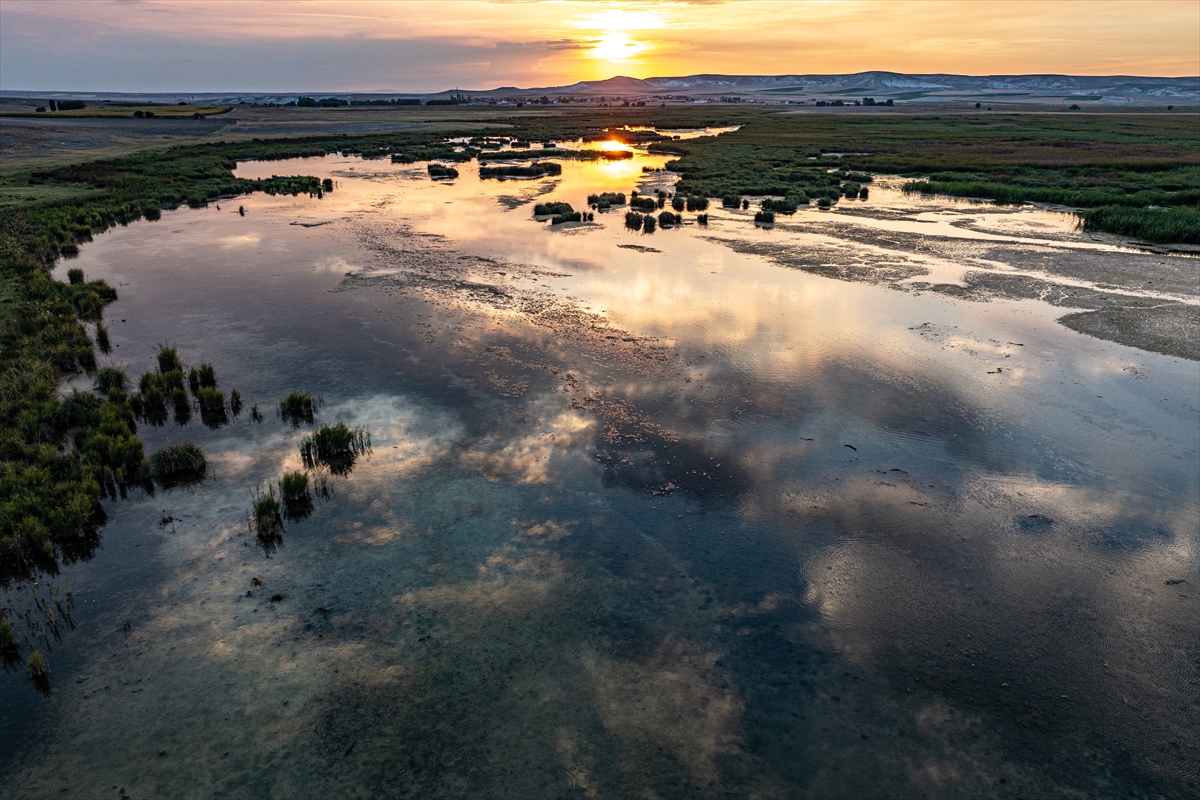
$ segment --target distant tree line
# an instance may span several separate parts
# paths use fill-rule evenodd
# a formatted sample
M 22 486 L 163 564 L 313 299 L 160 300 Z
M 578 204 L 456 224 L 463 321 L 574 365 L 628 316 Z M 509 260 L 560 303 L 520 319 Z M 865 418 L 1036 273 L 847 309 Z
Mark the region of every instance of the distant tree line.
M 402 106 L 417 106 L 421 105 L 421 101 L 416 98 L 394 98 L 392 99 L 379 99 L 357 100 L 351 100 L 349 105 L 356 106 L 387 106 L 391 105 Z

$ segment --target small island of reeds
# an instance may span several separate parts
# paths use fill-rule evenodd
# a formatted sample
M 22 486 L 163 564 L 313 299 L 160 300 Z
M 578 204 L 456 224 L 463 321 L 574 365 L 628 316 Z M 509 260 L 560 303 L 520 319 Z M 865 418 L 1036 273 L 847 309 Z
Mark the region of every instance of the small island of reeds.
M 504 165 L 492 167 L 480 166 L 479 171 L 480 179 L 495 178 L 499 179 L 514 178 L 534 178 L 546 175 L 559 175 L 563 172 L 561 165 L 551 162 L 534 162 L 528 165 Z

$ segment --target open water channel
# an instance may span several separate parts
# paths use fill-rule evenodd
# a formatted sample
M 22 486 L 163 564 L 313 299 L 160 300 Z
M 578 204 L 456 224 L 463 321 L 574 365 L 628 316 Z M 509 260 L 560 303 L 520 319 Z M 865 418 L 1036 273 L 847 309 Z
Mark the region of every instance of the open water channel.
M 264 411 L 264 420 L 139 428 L 148 448 L 196 440 L 210 458 L 205 483 L 110 503 L 101 551 L 50 581 L 71 587 L 75 628 L 49 651 L 54 692 L 42 698 L 21 671 L 0 675 L 0 796 L 17 798 L 614 797 L 1191 797 L 1200 791 L 1200 372 L 1196 363 L 1091 338 L 1056 323 L 1070 304 L 948 293 L 968 269 L 1052 281 L 1059 294 L 1096 288 L 1055 265 L 1086 261 L 1108 276 L 1152 257 L 1195 272 L 1195 259 L 1148 254 L 1080 234 L 1065 214 L 907 197 L 880 178 L 867 199 L 783 217 L 774 229 L 755 228 L 751 211 L 709 208 L 709 222 L 645 234 L 625 229 L 623 208 L 559 227 L 531 216 L 534 202 L 568 201 L 581 210 L 589 193 L 670 188 L 665 158 L 638 151 L 629 160 L 564 163 L 560 177 L 482 181 L 473 162 L 453 181 L 430 181 L 424 167 L 340 157 L 240 165 L 238 175 L 311 174 L 338 182 L 325 198 L 247 196 L 101 234 L 70 264 L 119 288 L 106 314 L 117 364 L 140 375 L 159 341 L 175 342 L 185 363 L 213 362 L 221 386 Z M 374 448 L 267 551 L 247 523 L 252 490 L 299 466 L 299 430 L 279 420 L 274 403 L 293 390 L 321 398 L 318 420 L 366 426 Z

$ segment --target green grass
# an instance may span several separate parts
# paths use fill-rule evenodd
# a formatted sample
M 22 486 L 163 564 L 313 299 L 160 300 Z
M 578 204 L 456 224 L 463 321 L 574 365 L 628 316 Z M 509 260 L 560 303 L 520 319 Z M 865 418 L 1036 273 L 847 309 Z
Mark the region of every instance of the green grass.
M 1157 243 L 1175 243 L 1200 244 L 1200 209 L 1183 207 L 1149 209 L 1107 206 L 1088 210 L 1081 214 L 1085 229 L 1095 229 Z
M 720 136 L 650 145 L 649 150 L 683 155 L 667 166 L 683 175 L 676 192 L 710 197 L 748 195 L 835 200 L 846 183 L 864 183 L 861 173 L 900 174 L 923 178 L 912 182 L 910 190 L 989 199 L 1001 203 L 1042 202 L 1082 209 L 1121 206 L 1148 211 L 1151 205 L 1196 209 L 1200 203 L 1200 122 L 1195 114 L 1093 113 L 1077 116 L 1038 113 L 968 114 L 913 116 L 902 114 L 760 114 L 749 118 L 740 130 Z M 1089 227 L 1153 241 L 1190 242 L 1185 213 L 1164 219 L 1152 214 L 1105 213 L 1086 215 Z M 851 153 L 840 158 L 810 159 L 818 152 Z

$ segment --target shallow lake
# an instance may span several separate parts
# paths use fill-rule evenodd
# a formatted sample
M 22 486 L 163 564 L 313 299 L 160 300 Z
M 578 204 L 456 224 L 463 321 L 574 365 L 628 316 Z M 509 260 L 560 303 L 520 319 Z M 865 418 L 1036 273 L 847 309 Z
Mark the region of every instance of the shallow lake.
M 670 190 L 667 158 L 636 150 L 628 160 L 562 162 L 562 174 L 529 180 L 481 180 L 473 161 L 452 181 L 431 181 L 425 167 L 343 157 L 240 164 L 240 177 L 310 173 L 337 183 L 322 199 L 255 195 L 173 212 L 96 237 L 70 264 L 119 288 L 106 314 L 116 363 L 134 376 L 150 368 L 156 343 L 174 342 L 186 364 L 214 363 L 220 385 L 264 412 L 260 422 L 244 411 L 222 428 L 140 425 L 148 449 L 192 439 L 210 458 L 205 483 L 110 503 L 101 551 L 48 581 L 72 591 L 74 628 L 51 646 L 52 696 L 37 695 L 23 671 L 0 674 L 0 797 L 1188 797 L 1200 789 L 1200 370 L 1196 363 L 1090 338 L 1055 322 L 1072 308 L 1031 299 L 957 297 L 941 289 L 971 270 L 1052 280 L 1060 292 L 1088 291 L 1150 259 L 1171 259 L 1078 232 L 1068 214 L 909 197 L 880 177 L 868 197 L 754 226 L 754 210 L 708 208 L 709 220 L 646 234 L 626 228 L 623 207 L 557 227 L 532 215 L 535 202 L 564 201 L 584 210 L 588 193 Z M 318 420 L 366 427 L 373 447 L 267 549 L 248 522 L 252 492 L 302 464 L 297 444 L 311 429 L 283 423 L 274 405 L 293 390 L 319 398 Z M 18 610 L 32 601 L 28 587 L 0 599 Z M 1128 290 L 1177 302 L 1179 293 L 1147 286 Z M 1063 264 L 1095 264 L 1096 279 Z

